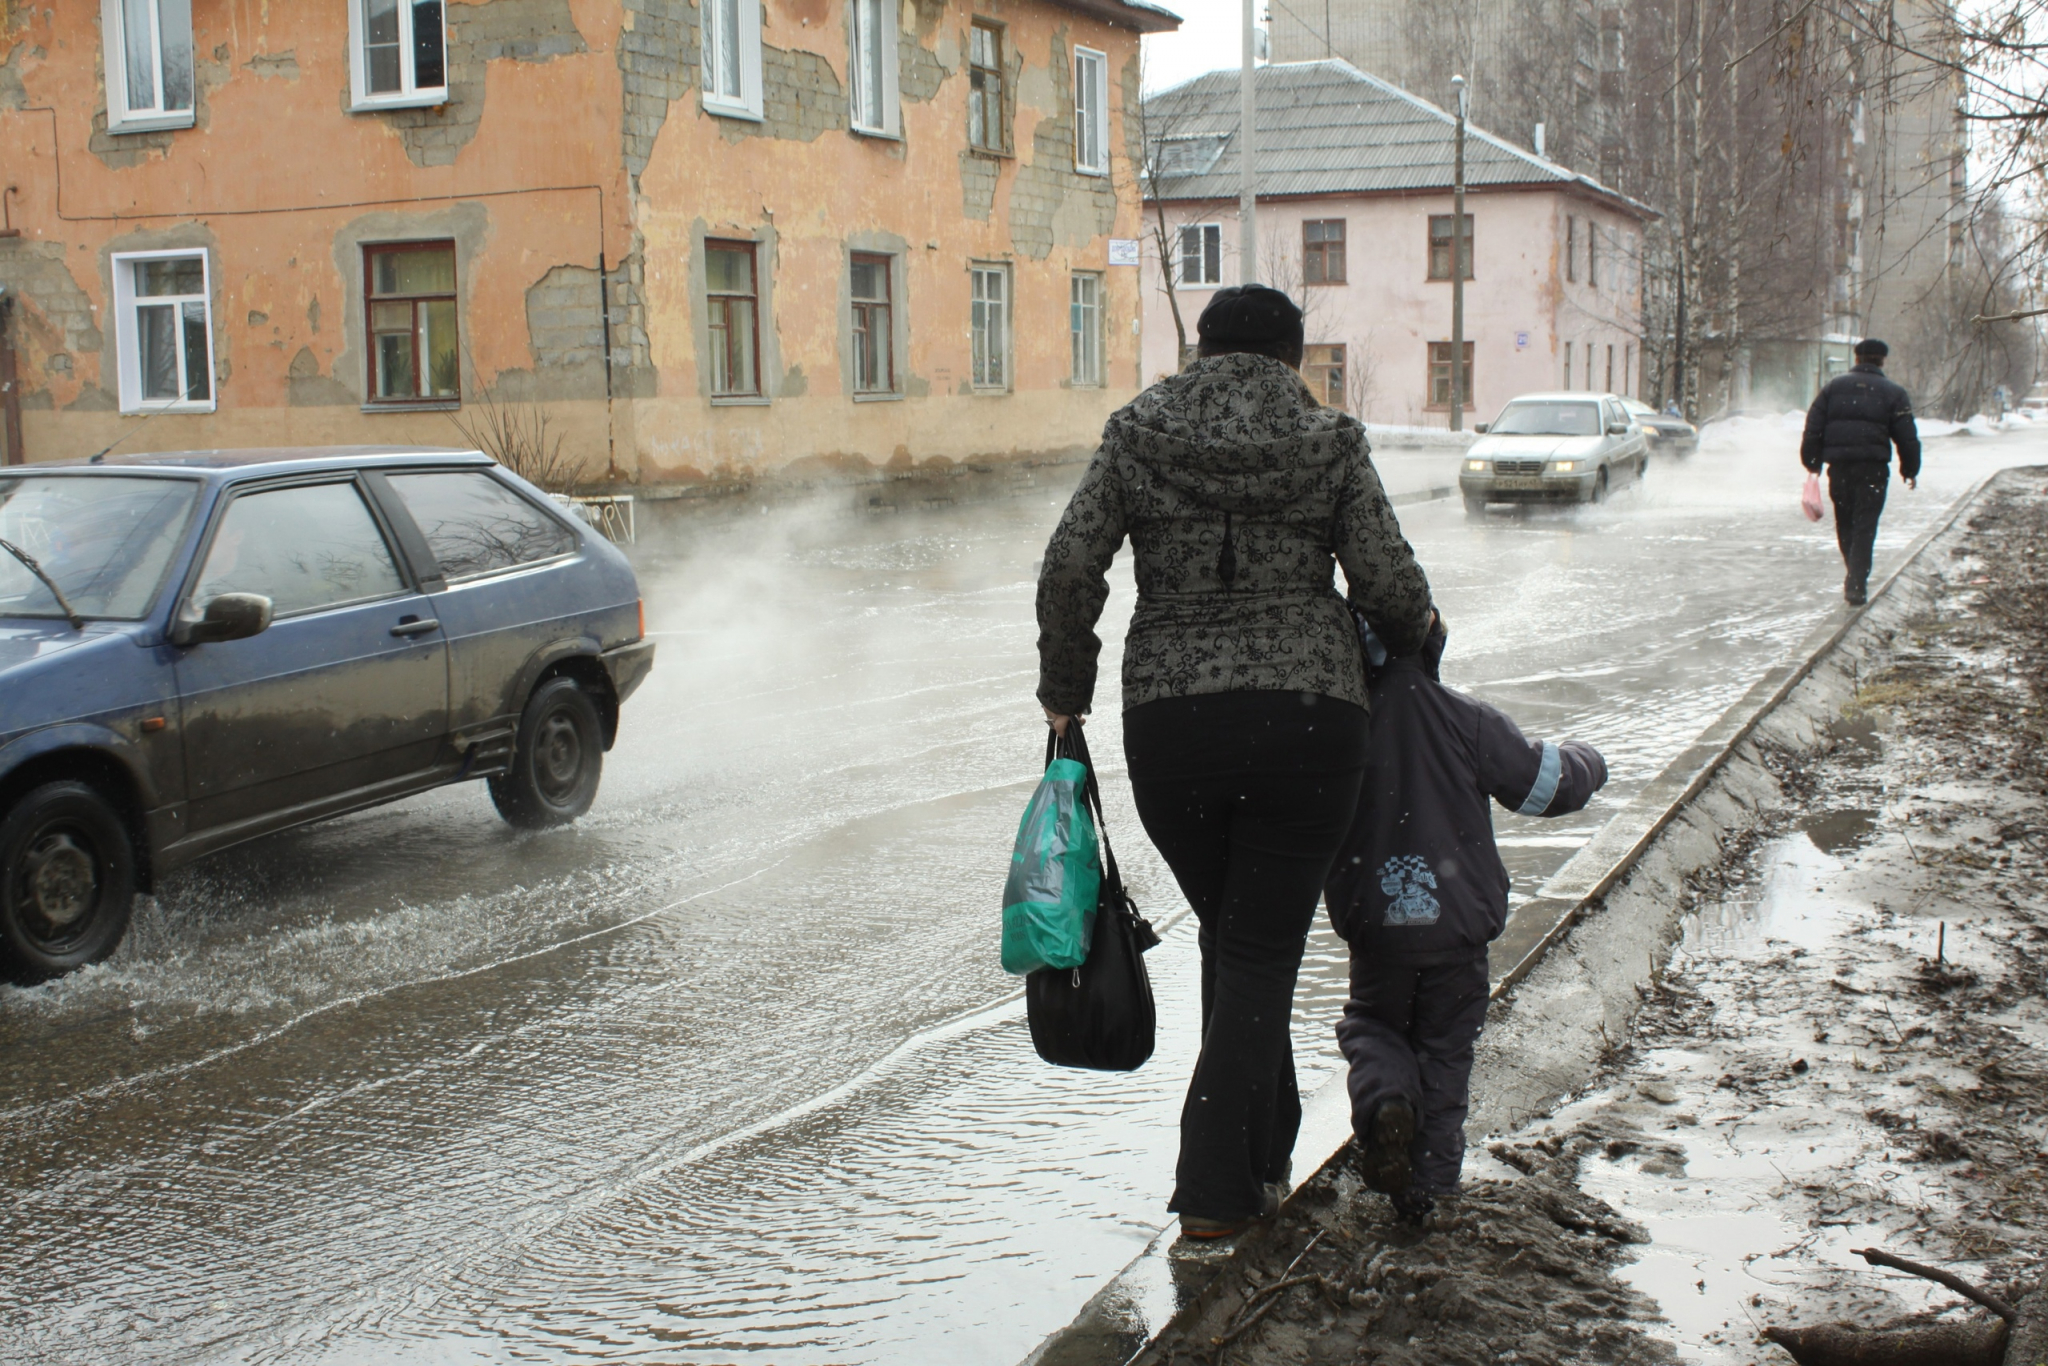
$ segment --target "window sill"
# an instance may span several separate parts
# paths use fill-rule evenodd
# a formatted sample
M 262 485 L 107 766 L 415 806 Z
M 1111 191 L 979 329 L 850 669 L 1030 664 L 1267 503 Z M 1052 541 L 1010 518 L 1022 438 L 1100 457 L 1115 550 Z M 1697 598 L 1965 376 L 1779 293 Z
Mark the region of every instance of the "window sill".
M 768 397 L 760 395 L 713 395 L 708 398 L 712 407 L 763 407 L 770 406 L 771 401 Z
M 112 135 L 130 134 L 191 128 L 196 123 L 193 111 L 178 111 L 170 114 L 127 116 L 117 122 L 110 120 L 106 131 Z
M 852 396 L 854 402 L 858 403 L 873 402 L 888 402 L 901 401 L 904 396 L 899 392 L 855 392 Z
M 970 395 L 975 397 L 998 398 L 1010 396 L 1014 391 L 1010 386 L 974 386 L 970 385 Z
M 901 142 L 903 138 L 900 132 L 864 126 L 850 122 L 849 131 L 855 137 L 882 141 Z
M 716 117 L 756 123 L 763 123 L 765 119 L 763 111 L 741 103 L 731 103 L 706 97 L 700 100 L 700 106 L 704 112 Z
M 366 414 L 440 412 L 460 411 L 462 405 L 460 400 L 422 400 L 418 401 L 400 401 L 368 402 L 360 405 L 360 411 Z
M 1107 167 L 1099 168 L 1084 167 L 1076 165 L 1075 174 L 1096 178 L 1105 178 L 1108 174 Z
M 213 400 L 201 401 L 173 400 L 124 404 L 119 411 L 122 416 L 148 417 L 163 413 L 180 414 L 211 414 L 217 410 L 217 402 Z
M 1015 150 L 1008 148 L 997 148 L 970 144 L 968 150 L 971 155 L 993 160 L 1015 160 Z
M 418 91 L 408 94 L 368 96 L 355 99 L 351 106 L 351 113 L 369 113 L 397 109 L 429 108 L 444 105 L 448 102 L 448 92 L 445 87 L 427 91 Z

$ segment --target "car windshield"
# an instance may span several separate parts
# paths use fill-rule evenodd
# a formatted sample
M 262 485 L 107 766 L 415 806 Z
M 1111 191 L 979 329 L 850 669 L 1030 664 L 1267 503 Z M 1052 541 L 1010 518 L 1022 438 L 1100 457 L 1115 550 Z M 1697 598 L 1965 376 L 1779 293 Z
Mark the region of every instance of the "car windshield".
M 1598 404 L 1588 402 L 1557 401 L 1512 402 L 1504 408 L 1498 420 L 1489 427 L 1489 435 L 1576 436 L 1599 436 L 1601 429 Z
M 1624 408 L 1631 414 L 1637 416 L 1656 416 L 1656 412 L 1648 405 L 1637 400 L 1623 399 L 1622 403 Z
M 69 476 L 0 475 L 0 537 L 35 560 L 83 618 L 134 620 L 147 615 L 196 503 L 198 486 L 195 480 L 111 474 Z M 0 550 L 0 616 L 62 618 L 66 615 L 47 586 L 15 556 Z

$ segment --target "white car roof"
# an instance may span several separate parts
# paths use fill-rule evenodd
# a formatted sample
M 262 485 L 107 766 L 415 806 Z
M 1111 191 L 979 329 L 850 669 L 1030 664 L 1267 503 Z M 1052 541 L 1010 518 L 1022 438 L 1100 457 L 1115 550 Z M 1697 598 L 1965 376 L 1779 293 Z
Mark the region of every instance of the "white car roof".
M 1524 402 L 1544 402 L 1618 400 L 1618 396 L 1611 393 L 1584 391 L 1557 391 L 1532 393 L 1515 396 L 1508 401 L 1509 404 Z

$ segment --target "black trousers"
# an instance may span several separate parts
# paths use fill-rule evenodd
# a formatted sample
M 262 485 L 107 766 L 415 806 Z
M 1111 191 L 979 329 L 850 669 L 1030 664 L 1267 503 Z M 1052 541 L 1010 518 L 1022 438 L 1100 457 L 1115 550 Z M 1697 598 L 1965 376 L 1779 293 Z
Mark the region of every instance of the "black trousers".
M 1199 920 L 1203 1027 L 1201 1052 L 1184 1102 L 1173 1212 L 1232 1221 L 1260 1212 L 1263 1183 L 1286 1179 L 1302 1113 L 1291 1052 L 1290 1023 L 1298 969 L 1326 875 L 1350 826 L 1359 796 L 1369 730 L 1367 712 L 1354 705 L 1312 693 L 1246 692 L 1160 700 L 1125 713 L 1125 747 L 1136 805 L 1147 834 L 1167 862 Z
M 1827 466 L 1830 498 L 1833 505 L 1838 545 L 1845 564 L 1845 590 L 1866 591 L 1873 560 L 1874 541 L 1886 498 L 1890 471 L 1889 462 L 1862 460 L 1832 462 Z
M 1349 1067 L 1348 1084 L 1355 1133 L 1365 1135 L 1381 1103 L 1404 1098 L 1414 1109 L 1419 1121 L 1411 1155 L 1417 1188 L 1432 1194 L 1454 1193 L 1459 1186 L 1475 1046 L 1490 1002 L 1487 958 L 1483 948 L 1466 957 L 1443 961 L 1419 962 L 1353 953 L 1350 996 L 1336 1033 Z

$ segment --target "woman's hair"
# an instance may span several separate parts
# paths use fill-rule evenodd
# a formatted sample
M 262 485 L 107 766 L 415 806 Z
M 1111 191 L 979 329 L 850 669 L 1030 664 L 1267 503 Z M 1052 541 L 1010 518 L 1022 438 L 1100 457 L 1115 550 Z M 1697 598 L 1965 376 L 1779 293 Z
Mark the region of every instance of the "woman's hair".
M 1198 355 L 1205 357 L 1238 353 L 1266 355 L 1298 369 L 1304 353 L 1303 313 L 1283 292 L 1258 284 L 1221 288 L 1211 299 L 1197 321 Z

